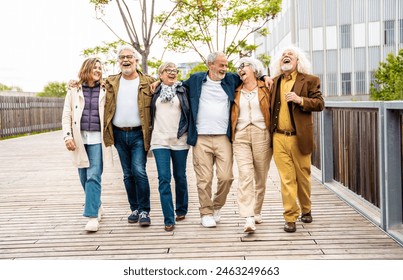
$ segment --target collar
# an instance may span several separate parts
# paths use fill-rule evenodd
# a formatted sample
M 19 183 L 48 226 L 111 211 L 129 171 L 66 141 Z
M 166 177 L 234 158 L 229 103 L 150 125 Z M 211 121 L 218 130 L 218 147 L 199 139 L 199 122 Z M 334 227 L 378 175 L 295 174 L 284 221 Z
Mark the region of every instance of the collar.
M 282 79 L 285 79 L 287 81 L 291 80 L 295 80 L 297 75 L 297 71 L 296 70 L 294 71 L 289 75 L 282 74 L 281 77 L 282 75 Z

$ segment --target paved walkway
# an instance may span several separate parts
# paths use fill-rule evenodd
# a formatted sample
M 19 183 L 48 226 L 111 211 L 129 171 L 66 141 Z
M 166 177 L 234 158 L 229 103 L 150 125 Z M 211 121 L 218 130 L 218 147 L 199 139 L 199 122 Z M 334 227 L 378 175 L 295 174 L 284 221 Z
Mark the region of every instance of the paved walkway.
M 236 200 L 237 177 L 234 183 L 223 211 L 222 221 L 216 228 L 210 229 L 203 228 L 200 224 L 195 178 L 190 157 L 188 164 L 189 193 L 190 209 L 185 221 L 178 223 L 174 232 L 168 233 L 163 230 L 163 221 L 158 193 L 158 180 L 153 158 L 149 156 L 148 171 L 151 186 L 152 226 L 143 229 L 136 224 L 127 224 L 129 209 L 123 184 L 120 165 L 116 156 L 114 168 L 105 168 L 103 180 L 103 204 L 106 211 L 99 231 L 95 233 L 88 233 L 83 230 L 87 220 L 81 215 L 83 206 L 83 192 L 78 179 L 77 170 L 73 168 L 63 143 L 60 131 L 0 141 L 0 259 L 200 259 L 231 259 L 235 260 L 252 259 L 305 259 L 403 259 L 403 248 L 317 181 L 313 180 L 312 194 L 314 222 L 310 224 L 298 223 L 296 233 L 291 234 L 283 232 L 283 222 L 279 178 L 277 174 L 276 166 L 272 163 L 267 185 L 266 197 L 263 211 L 264 223 L 257 226 L 256 234 L 243 234 L 243 219 L 239 218 Z

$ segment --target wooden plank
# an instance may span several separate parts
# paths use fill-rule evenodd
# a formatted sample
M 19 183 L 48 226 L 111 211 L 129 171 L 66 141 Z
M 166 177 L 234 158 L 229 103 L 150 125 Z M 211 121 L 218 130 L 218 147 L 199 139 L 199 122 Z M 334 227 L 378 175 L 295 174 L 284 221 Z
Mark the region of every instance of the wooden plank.
M 77 170 L 70 165 L 70 159 L 62 142 L 61 131 L 0 141 L 0 259 L 52 259 L 56 260 L 81 259 L 103 260 L 136 259 L 218 259 L 222 260 L 283 259 L 403 259 L 403 248 L 377 227 L 367 220 L 317 181 L 313 180 L 312 194 L 314 223 L 310 224 L 297 223 L 298 232 L 291 234 L 284 232 L 280 188 L 280 181 L 275 164 L 272 161 L 267 184 L 266 200 L 262 211 L 264 223 L 257 226 L 256 234 L 243 234 L 244 219 L 239 217 L 236 195 L 237 179 L 236 165 L 234 183 L 222 212 L 222 219 L 216 228 L 207 229 L 200 225 L 199 207 L 194 174 L 190 155 L 188 164 L 189 204 L 189 212 L 184 221 L 178 222 L 174 232 L 165 232 L 163 228 L 163 217 L 159 200 L 157 175 L 154 159 L 149 156 L 147 167 L 151 188 L 152 226 L 143 228 L 136 224 L 127 224 L 127 217 L 130 213 L 123 183 L 120 165 L 115 154 L 115 167 L 105 167 L 103 179 L 102 199 L 105 212 L 99 231 L 95 233 L 87 233 L 84 229 L 86 219 L 82 216 L 84 195 L 78 179 Z

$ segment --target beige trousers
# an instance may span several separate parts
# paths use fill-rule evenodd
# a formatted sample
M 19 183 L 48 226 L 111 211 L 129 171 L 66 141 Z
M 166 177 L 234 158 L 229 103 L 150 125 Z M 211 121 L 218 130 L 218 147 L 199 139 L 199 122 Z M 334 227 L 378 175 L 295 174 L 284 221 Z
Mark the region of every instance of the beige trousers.
M 224 206 L 233 181 L 233 161 L 232 146 L 227 136 L 225 135 L 199 135 L 196 144 L 193 148 L 193 158 L 194 170 L 196 175 L 197 185 L 200 207 L 200 215 L 206 215 L 213 214 L 213 211 L 220 209 Z M 214 196 L 214 200 L 212 197 L 212 185 L 214 173 L 214 163 L 216 168 L 217 186 Z
M 274 160 L 278 169 L 281 181 L 281 191 L 284 211 L 283 215 L 286 222 L 295 222 L 301 212 L 304 213 L 311 211 L 311 182 L 310 178 L 311 170 L 311 154 L 304 155 L 299 150 L 296 136 L 288 136 L 274 132 L 273 141 Z M 299 206 L 297 200 L 298 198 Z
M 237 194 L 237 198 L 239 209 L 239 213 L 241 217 L 254 216 L 261 213 L 266 189 L 266 182 L 272 156 L 273 153 L 270 147 L 270 136 L 267 129 L 261 129 L 253 125 L 249 125 L 240 131 L 236 131 L 233 145 L 234 155 L 238 166 L 239 176 L 239 181 Z

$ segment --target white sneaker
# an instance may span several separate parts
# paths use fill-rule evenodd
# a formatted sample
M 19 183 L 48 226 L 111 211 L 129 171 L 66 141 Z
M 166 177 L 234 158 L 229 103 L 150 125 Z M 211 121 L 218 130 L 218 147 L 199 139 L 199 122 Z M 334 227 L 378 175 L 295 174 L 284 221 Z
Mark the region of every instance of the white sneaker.
M 98 218 L 92 218 L 94 217 L 90 218 L 89 219 L 89 220 L 85 227 L 85 230 L 88 231 L 94 232 L 98 231 L 99 227 L 99 223 Z
M 216 223 L 212 215 L 203 215 L 201 218 L 201 224 L 205 227 L 207 228 L 216 227 Z
M 244 227 L 244 232 L 248 233 L 252 233 L 256 230 L 254 217 L 247 217 L 246 220 Z
M 256 224 L 260 224 L 263 223 L 262 215 L 261 214 L 257 214 L 254 216 L 254 220 Z
M 98 210 L 98 222 L 101 222 L 102 216 L 104 214 L 104 210 L 102 206 L 103 205 L 101 205 Z
M 219 208 L 218 210 L 214 210 L 213 217 L 216 223 L 219 223 L 220 221 L 221 215 L 221 211 Z

